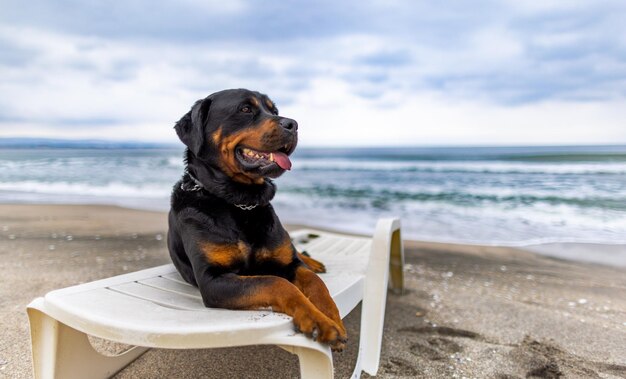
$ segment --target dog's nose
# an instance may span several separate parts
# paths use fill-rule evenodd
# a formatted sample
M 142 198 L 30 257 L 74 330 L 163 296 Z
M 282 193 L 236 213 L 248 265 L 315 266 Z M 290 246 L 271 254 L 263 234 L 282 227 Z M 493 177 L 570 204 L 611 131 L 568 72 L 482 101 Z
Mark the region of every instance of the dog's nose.
M 298 127 L 298 125 L 296 121 L 292 119 L 284 118 L 282 118 L 279 122 L 280 126 L 285 129 L 293 132 L 297 131 Z

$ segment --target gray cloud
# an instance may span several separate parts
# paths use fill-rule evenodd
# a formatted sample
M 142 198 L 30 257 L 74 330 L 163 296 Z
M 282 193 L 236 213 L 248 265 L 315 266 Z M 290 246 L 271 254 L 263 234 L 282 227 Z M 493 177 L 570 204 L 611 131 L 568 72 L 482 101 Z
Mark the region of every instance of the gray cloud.
M 339 80 L 360 98 L 374 100 L 393 92 L 402 94 L 435 93 L 453 99 L 468 99 L 509 106 L 538 103 L 550 100 L 578 102 L 620 99 L 626 97 L 626 25 L 622 21 L 626 12 L 626 2 L 604 1 L 580 5 L 560 4 L 543 8 L 535 3 L 490 1 L 443 3 L 434 1 L 414 2 L 364 2 L 348 1 L 292 2 L 274 1 L 262 2 L 234 1 L 230 3 L 182 1 L 149 2 L 144 0 L 122 2 L 72 1 L 56 2 L 34 0 L 29 2 L 1 1 L 0 27 L 0 71 L 5 81 L 0 87 L 5 92 L 15 92 L 22 85 L 31 89 L 73 98 L 104 92 L 104 98 L 114 102 L 108 108 L 96 109 L 91 116 L 84 114 L 75 118 L 62 110 L 51 118 L 72 125 L 73 118 L 94 126 L 142 117 L 117 114 L 108 116 L 109 108 L 118 109 L 116 98 L 134 88 L 145 88 L 158 80 L 173 88 L 161 89 L 162 102 L 205 96 L 207 92 L 230 87 L 251 87 L 269 92 L 279 104 L 291 105 L 299 93 L 305 93 L 316 81 L 327 79 Z M 29 115 L 10 96 L 0 100 L 1 118 L 42 120 L 42 115 Z M 54 40 L 37 41 L 37 33 L 54 36 Z M 47 95 L 43 96 L 38 100 L 44 109 Z

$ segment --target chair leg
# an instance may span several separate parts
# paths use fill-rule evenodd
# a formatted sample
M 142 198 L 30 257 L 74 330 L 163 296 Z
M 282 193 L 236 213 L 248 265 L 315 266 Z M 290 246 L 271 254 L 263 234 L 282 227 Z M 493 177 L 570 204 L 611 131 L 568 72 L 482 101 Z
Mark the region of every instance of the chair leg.
M 298 357 L 300 366 L 301 378 L 304 379 L 324 379 L 333 378 L 333 365 L 332 354 L 329 349 L 325 352 L 314 349 L 299 347 L 294 347 L 293 351 Z
M 30 323 L 34 377 L 40 379 L 65 378 L 69 379 L 78 378 L 109 378 L 144 353 L 148 349 L 143 347 L 135 347 L 117 356 L 105 356 L 97 352 L 89 342 L 87 335 L 64 324 L 54 319 L 38 309 L 30 307 L 27 309 Z
M 329 347 L 312 348 L 294 345 L 290 345 L 278 344 L 277 346 L 289 352 L 298 356 L 301 376 L 302 379 L 324 379 L 333 378 L 333 366 L 332 353 Z

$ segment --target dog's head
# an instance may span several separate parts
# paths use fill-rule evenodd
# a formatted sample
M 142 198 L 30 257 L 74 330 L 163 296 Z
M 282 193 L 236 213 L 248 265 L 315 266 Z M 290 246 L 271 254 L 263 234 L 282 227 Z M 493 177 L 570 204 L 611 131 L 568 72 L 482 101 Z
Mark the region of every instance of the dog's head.
M 295 149 L 297 142 L 297 133 L 298 125 L 295 120 L 279 116 L 277 107 L 265 94 L 244 89 L 231 89 L 214 93 L 202 100 L 198 100 L 187 114 L 175 124 L 175 129 L 179 137 L 193 155 L 205 163 L 220 170 L 237 182 L 248 184 L 262 184 L 264 177 L 275 178 L 291 168 L 289 156 Z

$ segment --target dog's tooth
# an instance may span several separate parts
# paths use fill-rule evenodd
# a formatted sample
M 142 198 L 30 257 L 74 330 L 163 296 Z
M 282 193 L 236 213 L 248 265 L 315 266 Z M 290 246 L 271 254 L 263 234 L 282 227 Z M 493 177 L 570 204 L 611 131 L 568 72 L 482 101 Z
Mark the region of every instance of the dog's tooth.
M 272 153 L 269 154 L 269 159 L 270 161 L 274 161 L 274 154 Z

